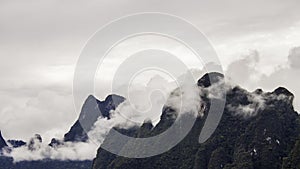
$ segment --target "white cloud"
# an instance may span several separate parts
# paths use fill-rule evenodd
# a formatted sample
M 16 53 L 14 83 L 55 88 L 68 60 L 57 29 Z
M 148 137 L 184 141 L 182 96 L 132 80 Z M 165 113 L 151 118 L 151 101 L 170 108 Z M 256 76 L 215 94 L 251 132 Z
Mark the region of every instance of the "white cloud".
M 0 121 L 0 125 L 3 132 L 4 137 L 8 139 L 21 139 L 25 140 L 33 134 L 38 133 L 44 135 L 46 141 L 50 141 L 53 136 L 64 133 L 69 129 L 70 125 L 77 116 L 74 112 L 69 110 L 73 110 L 72 97 L 70 94 L 62 94 L 58 92 L 48 89 L 50 90 L 41 90 L 37 92 L 37 95 L 28 98 L 23 96 L 21 97 L 16 96 L 2 95 L 2 99 L 7 101 L 2 102 L 2 106 L 0 110 L 0 116 L 4 119 Z
M 254 62 L 254 66 L 250 66 L 246 60 L 250 60 L 253 55 L 249 55 L 245 58 L 234 62 L 230 65 L 228 71 L 225 73 L 237 84 L 249 90 L 254 90 L 257 88 L 263 88 L 264 90 L 271 91 L 275 89 L 280 86 L 284 87 L 291 91 L 295 95 L 294 106 L 296 110 L 300 111 L 300 90 L 299 88 L 300 82 L 297 78 L 300 72 L 298 65 L 299 59 L 298 47 L 290 49 L 289 56 L 287 51 L 285 57 L 289 58 L 285 63 L 281 64 L 285 66 L 279 66 L 270 74 L 266 74 L 255 66 L 259 62 Z M 259 58 L 266 57 L 266 56 L 259 55 Z M 239 66 L 233 66 L 237 64 Z
M 139 98 L 136 100 L 126 100 L 118 106 L 116 110 L 112 110 L 110 119 L 99 117 L 98 119 L 92 128 L 92 130 L 88 132 L 89 140 L 86 142 L 66 142 L 53 148 L 48 146 L 48 140 L 44 140 L 41 144 L 37 139 L 33 145 L 34 149 L 32 151 L 26 146 L 13 149 L 10 153 L 6 153 L 7 156 L 12 156 L 16 162 L 27 160 L 55 159 L 62 160 L 92 160 L 96 155 L 97 150 L 104 140 L 106 136 L 112 127 L 117 126 L 123 128 L 127 128 L 142 125 L 145 120 L 154 122 L 154 126 L 159 120 L 164 105 L 171 107 L 179 114 L 176 115 L 181 115 L 185 113 L 191 113 L 197 116 L 203 116 L 201 109 L 201 97 L 200 99 L 201 90 L 196 84 L 185 84 L 179 87 L 169 95 L 170 87 L 164 87 L 174 84 L 164 80 L 161 77 L 155 76 L 150 81 L 147 86 L 137 88 L 133 88 L 131 96 Z M 160 92 L 165 92 L 164 95 L 153 95 L 153 90 L 156 90 L 160 88 Z M 138 100 L 148 98 L 150 103 L 150 105 L 146 102 L 137 102 Z M 143 112 L 144 108 L 149 106 L 152 107 L 150 111 Z M 142 89 L 144 92 L 141 99 L 141 91 Z M 33 100 L 30 104 L 36 104 Z M 43 101 L 43 99 L 36 99 L 39 101 Z M 138 105 L 142 109 L 137 109 Z M 167 97 L 164 99 L 160 97 Z M 168 96 L 167 103 L 166 100 Z M 162 81 L 166 82 L 162 83 Z
M 296 95 L 295 106 L 300 111 L 299 97 L 300 93 L 298 76 L 300 72 L 296 68 L 299 60 L 296 51 L 291 51 L 287 58 L 287 50 L 300 44 L 299 0 L 283 1 L 279 0 L 267 1 L 258 0 L 243 2 L 236 0 L 224 1 L 142 1 L 138 0 L 129 2 L 102 1 L 100 2 L 92 1 L 88 3 L 84 1 L 68 1 L 45 1 L 36 3 L 28 2 L 0 1 L 0 19 L 1 23 L 0 34 L 0 73 L 1 77 L 0 90 L 0 128 L 6 138 L 17 138 L 26 139 L 34 133 L 39 133 L 48 139 L 63 133 L 70 127 L 77 117 L 72 104 L 72 79 L 74 66 L 82 48 L 89 37 L 97 30 L 106 23 L 121 16 L 138 12 L 155 11 L 174 14 L 185 18 L 198 27 L 212 41 L 224 67 L 231 67 L 229 72 L 234 80 L 250 90 L 260 87 L 270 91 L 280 86 L 285 86 Z M 241 58 L 250 48 L 259 51 L 259 60 Z M 99 90 L 108 91 L 110 86 L 101 86 Z M 111 73 L 104 73 L 99 74 L 108 78 Z M 180 47 L 173 50 L 181 53 Z M 107 67 L 112 66 L 113 62 L 108 62 Z M 100 98 L 106 97 L 105 91 Z M 246 63 L 255 64 L 250 66 Z M 193 61 L 188 60 L 192 65 Z M 231 65 L 232 61 L 236 65 Z
M 245 118 L 253 117 L 253 116 L 257 115 L 257 114 L 260 110 L 264 109 L 265 105 L 266 98 L 263 96 L 259 94 L 253 93 L 246 93 L 247 95 L 247 99 L 248 99 L 250 103 L 246 105 L 242 105 L 240 104 L 236 105 L 228 104 L 227 106 L 228 110 L 236 114 L 233 115 L 243 116 Z
M 291 67 L 291 68 L 300 69 L 300 47 L 294 47 L 296 48 L 292 48 L 290 51 L 289 56 L 288 54 L 289 63 Z

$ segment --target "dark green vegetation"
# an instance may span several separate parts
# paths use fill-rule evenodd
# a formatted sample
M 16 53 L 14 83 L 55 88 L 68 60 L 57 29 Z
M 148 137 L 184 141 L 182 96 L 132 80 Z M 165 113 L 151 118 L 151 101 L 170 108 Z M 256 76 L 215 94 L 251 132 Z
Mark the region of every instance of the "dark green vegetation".
M 0 169 L 89 169 L 92 164 L 92 162 L 90 161 L 68 161 L 50 160 L 30 161 L 24 161 L 13 164 L 13 159 L 8 157 L 0 157 Z
M 227 93 L 226 107 L 220 123 L 213 135 L 203 144 L 198 144 L 198 138 L 205 121 L 206 116 L 210 106 L 208 95 L 204 93 L 201 97 L 205 105 L 204 117 L 198 117 L 192 129 L 186 137 L 177 145 L 167 152 L 156 156 L 140 159 L 131 159 L 117 156 L 108 152 L 100 147 L 93 163 L 93 169 L 105 169 L 109 168 L 128 169 L 154 169 L 164 168 L 201 169 L 217 169 L 221 168 L 232 169 L 300 169 L 300 119 L 298 114 L 294 110 L 292 104 L 294 95 L 284 88 L 278 88 L 274 92 L 264 93 L 261 89 L 251 93 L 238 87 L 232 87 Z M 174 123 L 174 119 L 170 118 L 175 111 L 170 107 L 165 107 L 161 116 L 160 122 L 153 128 L 151 124 L 146 123 L 140 128 L 134 128 L 130 130 L 118 129 L 120 132 L 130 136 L 141 137 L 149 137 L 161 133 Z M 208 81 L 208 75 L 206 75 L 198 81 L 198 86 L 206 88 L 212 85 Z M 264 99 L 264 106 L 259 106 L 259 102 L 256 102 L 256 96 Z M 240 108 L 244 106 L 252 110 L 250 114 L 244 109 Z M 104 142 L 113 142 L 113 140 L 106 140 Z M 215 74 L 213 75 L 221 77 L 221 75 Z
M 284 161 L 284 163 L 283 168 L 288 169 L 299 169 L 300 167 L 300 137 L 299 137 L 294 146 L 291 152 L 290 152 L 288 157 L 283 159 Z
M 230 87 L 226 95 L 226 107 L 220 123 L 217 129 L 209 140 L 202 144 L 198 143 L 199 136 L 205 121 L 210 105 L 210 100 L 206 91 L 201 94 L 204 116 L 198 117 L 192 129 L 186 137 L 177 145 L 167 152 L 156 156 L 142 159 L 131 159 L 117 156 L 104 150 L 100 147 L 93 162 L 89 161 L 62 161 L 56 160 L 24 161 L 14 164 L 12 158 L 0 156 L 0 169 L 105 169 L 109 168 L 130 169 L 175 168 L 190 169 L 218 169 L 222 168 L 231 169 L 300 169 L 300 116 L 294 111 L 292 103 L 294 96 L 287 89 L 280 87 L 272 92 L 266 93 L 259 89 L 251 93 L 239 87 Z M 110 119 L 109 111 L 113 109 L 125 99 L 115 95 L 111 95 L 102 102 L 91 96 L 87 100 L 84 104 L 79 118 L 65 136 L 65 141 L 86 141 L 87 139 L 85 132 L 96 120 L 100 116 Z M 118 131 L 128 136 L 141 138 L 154 136 L 165 131 L 174 123 L 176 115 L 175 110 L 171 107 L 164 107 L 160 121 L 155 127 L 150 122 L 146 122 L 140 127 L 135 127 L 128 129 L 123 129 L 115 127 Z M 214 73 L 210 82 L 207 74 L 201 78 L 197 83 L 200 88 L 207 89 L 223 78 L 222 74 Z M 6 141 L 14 147 L 23 146 L 26 142 L 10 140 L 12 141 Z M 49 145 L 53 147 L 60 144 L 64 144 L 62 140 L 53 139 Z M 0 132 L 0 149 L 8 147 Z M 101 111 L 92 111 L 96 104 Z M 263 98 L 264 104 L 260 106 L 259 98 Z M 115 141 L 107 139 L 104 141 L 108 143 L 112 143 Z M 82 124 L 85 125 L 83 130 Z

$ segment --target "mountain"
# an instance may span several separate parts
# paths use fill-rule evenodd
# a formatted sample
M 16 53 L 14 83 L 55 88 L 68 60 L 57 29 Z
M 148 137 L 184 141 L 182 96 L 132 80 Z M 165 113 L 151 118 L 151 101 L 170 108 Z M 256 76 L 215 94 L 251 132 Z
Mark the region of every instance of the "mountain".
M 16 163 L 15 164 L 12 157 L 5 156 L 0 154 L 0 169 L 85 169 L 90 168 L 91 164 L 92 166 L 92 161 L 88 160 L 80 161 L 64 160 L 66 161 L 58 160 L 45 159 L 43 160 L 25 161 L 21 161 Z M 29 152 L 30 151 L 35 151 L 38 147 L 40 142 L 41 143 L 42 142 L 42 138 L 39 134 L 35 134 L 30 140 L 28 145 L 24 142 L 20 140 L 11 140 L 7 141 L 11 144 L 12 147 L 9 147 L 4 151 L 9 152 L 14 148 L 16 148 L 22 146 L 27 146 Z M 7 146 L 7 145 L 2 137 L 0 131 L 0 140 L 1 145 Z
M 201 169 L 216 169 L 220 168 L 233 169 L 299 169 L 300 163 L 300 117 L 293 107 L 293 103 L 294 95 L 286 89 L 281 86 L 272 92 L 264 92 L 260 88 L 251 93 L 238 86 L 229 86 L 226 93 L 225 108 L 221 120 L 217 128 L 211 137 L 205 142 L 201 144 L 198 142 L 200 133 L 208 116 L 211 100 L 210 94 L 217 91 L 217 88 L 211 88 L 216 84 L 224 77 L 222 74 L 216 73 L 205 74 L 198 82 L 197 84 L 201 92 L 201 102 L 204 108 L 203 112 L 205 116 L 198 116 L 192 128 L 185 138 L 178 144 L 168 151 L 162 154 L 146 158 L 127 158 L 115 155 L 105 150 L 100 146 L 97 152 L 97 155 L 93 162 L 93 169 L 136 169 L 168 168 Z M 148 122 L 141 126 L 140 128 L 136 127 L 129 129 L 114 128 L 126 135 L 133 137 L 141 138 L 154 136 L 163 132 L 169 128 L 175 121 L 174 116 L 179 118 L 173 108 L 165 106 L 158 124 L 154 126 Z M 109 140 L 110 132 L 103 142 L 114 145 L 114 140 Z M 121 146 L 120 151 L 123 151 Z
M 69 132 L 64 135 L 64 141 L 70 141 L 74 142 L 87 141 L 88 137 L 87 132 L 91 130 L 92 127 L 99 117 L 107 118 L 110 119 L 110 111 L 113 110 L 121 103 L 125 100 L 122 96 L 114 95 L 108 95 L 104 101 L 100 101 L 94 97 L 95 96 L 90 95 L 83 104 L 80 115 L 78 119 L 69 131 Z
M 2 149 L 7 146 L 6 142 L 2 136 L 1 130 L 0 133 L 0 153 Z
M 7 140 L 8 143 L 12 145 L 13 148 L 22 147 L 20 146 L 25 146 L 26 144 L 27 143 L 21 140 Z
M 287 156 L 284 160 L 283 168 L 290 169 L 299 169 L 300 167 L 300 137 L 299 137 L 294 146 L 288 157 Z
M 110 119 L 110 111 L 115 109 L 120 103 L 124 101 L 123 97 L 116 95 L 109 95 L 104 101 L 100 101 L 93 96 L 91 94 L 86 100 L 82 107 L 80 115 L 78 119 L 75 123 L 71 128 L 69 132 L 64 135 L 64 141 L 70 141 L 74 142 L 85 141 L 88 139 L 86 132 L 90 130 L 99 117 Z M 0 156 L 0 169 L 30 169 L 34 168 L 39 169 L 84 169 L 91 168 L 93 162 L 89 160 L 80 161 L 64 160 L 66 161 L 48 159 L 33 161 L 23 161 L 15 163 L 13 162 L 13 158 L 4 156 Z M 42 142 L 42 138 L 38 133 L 32 138 L 30 140 L 28 145 L 24 142 L 20 140 L 8 140 L 13 149 L 22 146 L 27 146 L 28 151 L 36 151 L 39 147 Z M 55 148 L 60 145 L 64 144 L 63 141 L 53 138 L 49 144 L 49 148 Z M 7 145 L 5 141 L 2 137 L 0 131 L 0 150 Z

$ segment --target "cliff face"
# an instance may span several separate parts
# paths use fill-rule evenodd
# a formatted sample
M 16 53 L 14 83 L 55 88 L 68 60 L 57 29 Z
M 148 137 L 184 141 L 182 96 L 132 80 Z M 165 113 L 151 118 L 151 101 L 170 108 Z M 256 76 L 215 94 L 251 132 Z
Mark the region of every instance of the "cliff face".
M 2 136 L 1 130 L 0 132 L 0 152 L 1 150 L 1 149 L 5 147 L 6 146 L 7 146 L 6 142 Z
M 198 117 L 189 134 L 177 145 L 167 152 L 153 157 L 137 159 L 131 159 L 117 156 L 108 152 L 100 147 L 93 163 L 93 169 L 120 168 L 124 169 L 143 168 L 180 168 L 209 169 L 223 168 L 232 169 L 268 169 L 295 168 L 299 167 L 300 161 L 298 157 L 299 153 L 299 141 L 296 141 L 300 132 L 300 119 L 298 114 L 294 110 L 292 105 L 294 96 L 286 89 L 281 87 L 271 92 L 264 92 L 259 89 L 253 92 L 249 92 L 239 87 L 230 87 L 226 94 L 226 100 L 225 109 L 221 120 L 214 134 L 203 144 L 199 144 L 198 139 L 207 116 L 210 105 L 209 93 L 201 95 L 202 101 L 206 108 L 203 117 Z M 160 122 L 154 127 L 150 124 L 145 124 L 139 128 L 129 130 L 119 129 L 120 132 L 134 137 L 148 137 L 156 135 L 163 132 L 174 123 L 174 119 L 170 118 L 175 111 L 171 107 L 165 107 L 162 113 Z M 204 89 L 208 88 L 219 79 L 223 77 L 221 74 L 213 73 L 209 82 L 208 74 L 201 78 L 198 82 L 199 88 Z M 113 140 L 106 140 L 104 142 L 113 142 Z
M 90 130 L 99 117 L 110 118 L 110 114 L 109 113 L 110 111 L 115 109 L 120 103 L 124 101 L 124 98 L 120 96 L 116 95 L 109 95 L 104 101 L 100 101 L 93 96 L 91 94 L 86 100 L 82 107 L 80 115 L 78 119 L 75 123 L 71 128 L 69 132 L 65 134 L 64 139 L 64 141 L 73 141 L 71 142 L 85 141 L 89 138 L 88 137 L 86 133 Z

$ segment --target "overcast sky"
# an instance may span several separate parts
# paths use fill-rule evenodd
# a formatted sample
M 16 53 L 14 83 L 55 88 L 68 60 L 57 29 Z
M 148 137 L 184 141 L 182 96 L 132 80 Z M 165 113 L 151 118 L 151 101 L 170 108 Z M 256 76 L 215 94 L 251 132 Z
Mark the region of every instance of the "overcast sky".
M 103 25 L 122 16 L 140 12 L 162 12 L 180 16 L 197 26 L 207 37 L 213 45 L 228 75 L 237 83 L 251 90 L 260 87 L 266 90 L 273 90 L 278 86 L 285 86 L 296 94 L 295 107 L 300 111 L 300 102 L 297 98 L 300 94 L 300 82 L 297 78 L 300 72 L 300 48 L 294 48 L 300 46 L 300 0 L 294 0 L 285 1 L 279 0 L 259 0 L 245 1 L 237 0 L 217 1 L 213 0 L 201 1 L 189 1 L 127 0 L 117 1 L 113 0 L 107 1 L 76 1 L 66 0 L 28 1 L 0 0 L 0 74 L 1 78 L 0 87 L 0 128 L 5 138 L 27 139 L 35 133 L 39 133 L 46 137 L 61 137 L 69 128 L 78 116 L 74 109 L 72 94 L 72 82 L 75 65 L 82 49 L 89 38 Z M 99 96 L 102 100 L 105 96 Z

